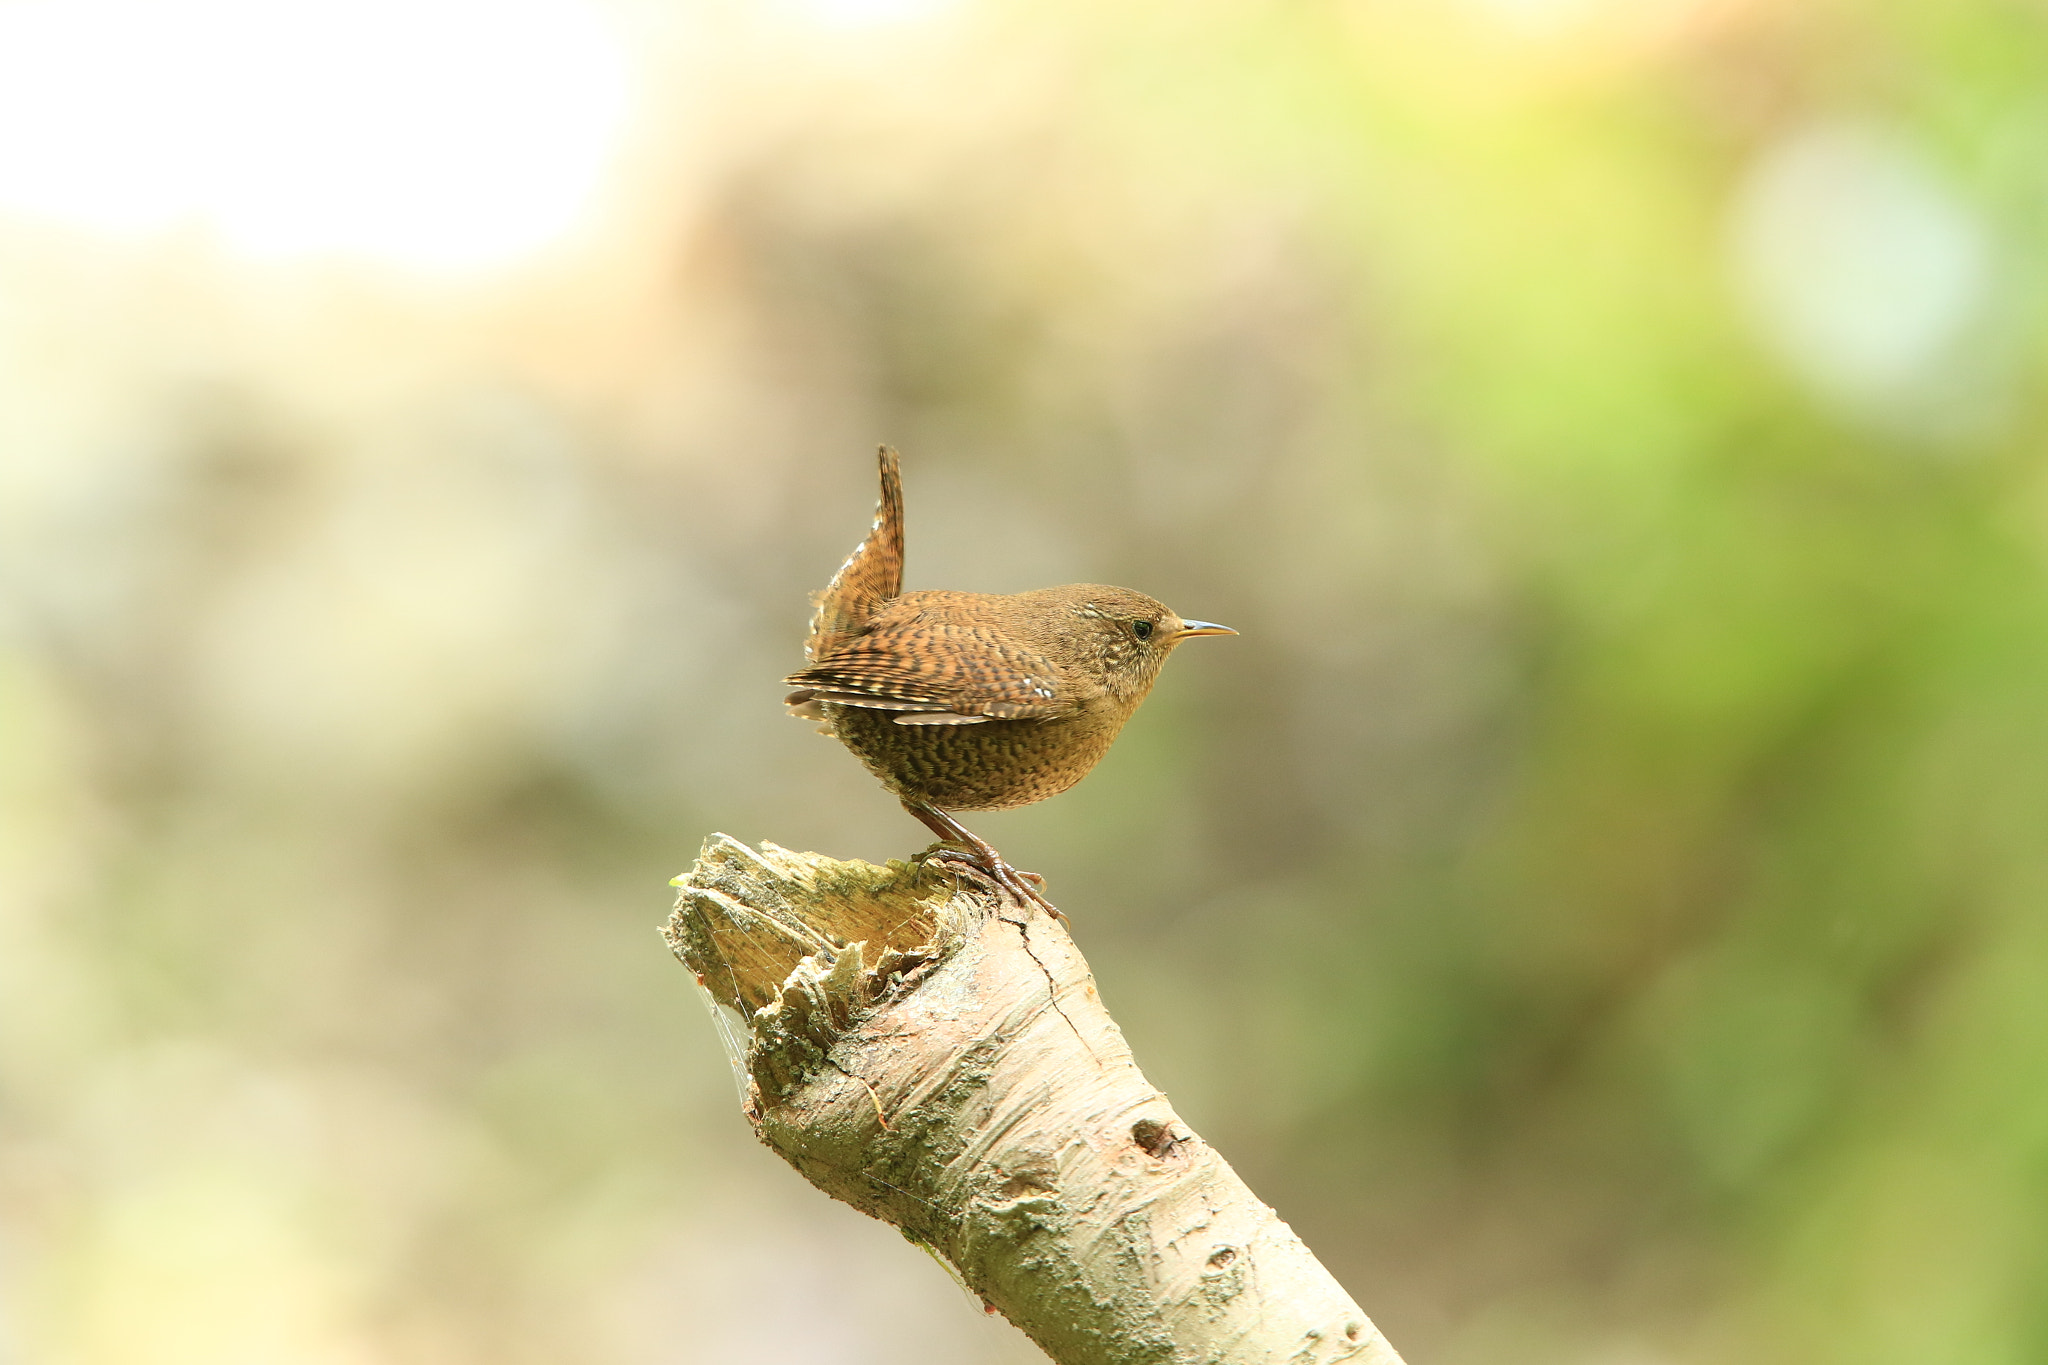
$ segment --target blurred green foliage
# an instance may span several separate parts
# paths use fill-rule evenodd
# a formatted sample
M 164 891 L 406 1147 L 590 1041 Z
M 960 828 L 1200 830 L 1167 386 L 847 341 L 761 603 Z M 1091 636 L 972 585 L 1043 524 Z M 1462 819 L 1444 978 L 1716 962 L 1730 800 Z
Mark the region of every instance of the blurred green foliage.
M 780 717 L 775 679 L 796 663 L 806 601 L 867 524 L 874 440 L 905 451 L 912 585 L 1005 591 L 1073 579 L 1129 583 L 1243 636 L 1181 657 L 1099 774 L 1065 798 L 975 826 L 1051 882 L 1148 1072 L 1337 1271 L 1411 1361 L 2021 1363 L 2048 1358 L 2048 420 L 2048 14 L 2017 0 L 1182 3 L 971 8 L 860 33 L 704 11 L 646 51 L 695 101 L 648 103 L 643 152 L 601 247 L 478 286 L 250 267 L 188 243 L 117 250 L 16 223 L 0 234 L 0 385 L 7 399 L 0 656 L 0 1359 L 99 1362 L 1031 1359 L 878 1228 L 838 1221 L 746 1141 L 711 1033 L 654 934 L 665 886 L 709 830 L 876 859 L 913 853 L 922 835 L 845 755 Z

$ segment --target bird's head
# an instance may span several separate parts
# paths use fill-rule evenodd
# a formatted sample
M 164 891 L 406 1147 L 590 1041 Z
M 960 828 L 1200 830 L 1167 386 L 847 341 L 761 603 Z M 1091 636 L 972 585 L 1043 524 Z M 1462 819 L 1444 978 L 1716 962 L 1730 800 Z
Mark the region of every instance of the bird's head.
M 1151 688 L 1167 655 L 1182 641 L 1199 636 L 1237 634 L 1229 627 L 1181 618 L 1157 600 L 1131 589 L 1080 583 L 1024 595 L 1041 599 L 1060 642 L 1056 661 L 1099 682 L 1109 694 L 1136 702 Z

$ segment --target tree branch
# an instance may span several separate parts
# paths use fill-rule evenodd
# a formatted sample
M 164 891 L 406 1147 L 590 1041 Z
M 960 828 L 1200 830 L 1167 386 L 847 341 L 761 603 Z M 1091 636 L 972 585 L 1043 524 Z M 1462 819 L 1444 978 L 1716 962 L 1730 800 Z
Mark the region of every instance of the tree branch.
M 841 862 L 713 835 L 682 888 L 666 937 L 706 991 L 743 1068 L 744 1109 L 758 1136 L 821 1190 L 897 1227 L 951 1266 L 972 1291 L 1022 1329 L 1060 1365 L 1329 1365 L 1400 1365 L 1399 1356 L 1303 1244 L 1143 1078 L 1064 926 L 1041 912 L 962 884 L 945 864 Z

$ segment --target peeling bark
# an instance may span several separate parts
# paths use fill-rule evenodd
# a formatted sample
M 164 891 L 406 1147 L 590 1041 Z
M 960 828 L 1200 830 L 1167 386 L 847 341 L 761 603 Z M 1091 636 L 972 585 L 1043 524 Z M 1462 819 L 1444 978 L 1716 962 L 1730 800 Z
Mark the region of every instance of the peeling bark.
M 1064 926 L 1037 910 L 965 885 L 942 863 L 846 863 L 713 835 L 682 888 L 666 937 L 710 997 L 743 1055 L 745 1111 L 758 1136 L 821 1190 L 895 1226 L 951 1266 L 965 1285 L 1023 1330 L 1059 1365 L 1400 1365 L 1398 1355 L 1305 1246 L 1143 1078 Z

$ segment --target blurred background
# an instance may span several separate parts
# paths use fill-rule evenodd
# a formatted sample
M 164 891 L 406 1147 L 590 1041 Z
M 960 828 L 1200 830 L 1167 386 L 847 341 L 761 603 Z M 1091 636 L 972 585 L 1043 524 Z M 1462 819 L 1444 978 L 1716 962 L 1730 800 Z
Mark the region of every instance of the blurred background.
M 1244 633 L 1186 650 L 1097 774 L 1060 801 L 971 821 L 1019 865 L 1046 873 L 1150 1077 L 1321 1255 L 1416 1365 L 2035 1362 L 2048 1354 L 2048 13 L 2031 0 L 614 0 L 0 0 L 0 1361 L 8 1365 L 468 1365 L 1042 1360 L 890 1230 L 828 1202 L 750 1139 L 710 1022 L 655 930 L 708 832 L 881 861 L 928 840 L 846 753 L 781 712 L 808 605 L 872 515 L 875 442 L 905 453 L 911 586 L 1007 591 L 1077 580 L 1125 583 Z

